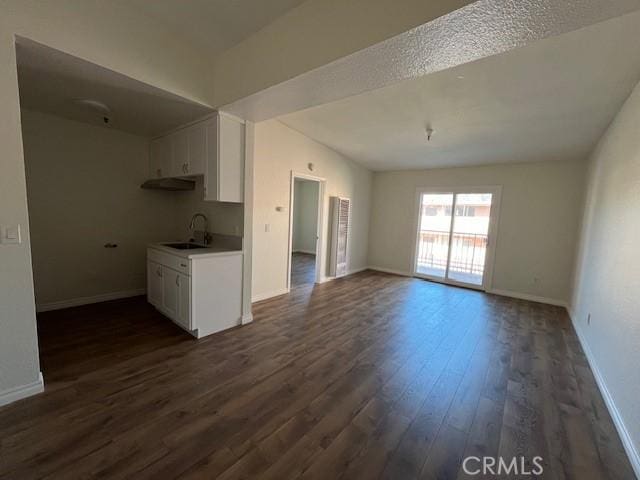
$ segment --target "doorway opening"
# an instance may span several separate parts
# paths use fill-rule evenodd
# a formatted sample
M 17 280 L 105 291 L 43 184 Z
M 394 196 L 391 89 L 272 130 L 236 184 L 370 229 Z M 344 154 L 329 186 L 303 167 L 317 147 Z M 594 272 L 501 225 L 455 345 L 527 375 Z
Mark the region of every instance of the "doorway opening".
M 472 187 L 474 188 L 436 189 L 419 189 L 418 196 L 417 234 L 413 272 L 414 276 L 440 282 L 483 290 L 490 288 L 491 282 L 500 195 L 500 187 Z
M 320 270 L 322 201 L 324 188 L 324 179 L 292 172 L 291 183 L 290 210 L 289 261 L 288 288 L 315 284 L 320 282 Z

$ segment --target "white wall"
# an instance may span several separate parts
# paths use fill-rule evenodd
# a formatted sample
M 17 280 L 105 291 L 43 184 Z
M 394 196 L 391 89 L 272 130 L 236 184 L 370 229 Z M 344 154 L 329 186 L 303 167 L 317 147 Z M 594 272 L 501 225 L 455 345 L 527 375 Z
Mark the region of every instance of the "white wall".
M 293 240 L 293 252 L 315 253 L 316 249 L 318 202 L 319 182 L 307 181 L 296 179 L 294 189 Z
M 327 250 L 326 245 L 328 226 L 329 197 L 334 195 L 352 198 L 352 215 L 353 226 L 350 239 L 350 271 L 367 267 L 367 257 L 370 201 L 372 176 L 371 172 L 334 151 L 285 126 L 276 119 L 255 124 L 254 153 L 253 266 L 253 278 L 252 287 L 254 300 L 285 292 L 287 284 L 290 179 L 291 171 L 309 174 L 326 179 L 326 188 L 322 223 L 325 241 L 320 250 L 321 259 L 326 259 Z M 307 165 L 311 161 L 314 165 L 313 173 L 308 171 Z M 278 206 L 284 207 L 284 211 L 275 211 Z M 269 225 L 267 233 L 265 225 Z
M 244 209 L 243 204 L 237 203 L 214 202 L 204 201 L 203 181 L 203 177 L 196 177 L 196 187 L 194 191 L 180 192 L 176 192 L 176 199 L 178 206 L 177 228 L 181 239 L 188 239 L 191 233 L 188 227 L 193 214 L 198 212 L 203 213 L 208 217 L 210 232 L 218 234 L 240 236 L 243 234 L 243 213 Z M 202 224 L 202 220 L 198 220 L 197 228 L 200 229 Z
M 622 435 L 637 472 L 640 476 L 640 368 L 640 221 L 640 83 L 626 102 L 592 154 L 587 185 L 586 203 L 582 228 L 581 246 L 576 264 L 575 287 L 571 308 L 574 325 L 590 358 L 593 370 L 600 375 L 627 433 Z M 591 313 L 591 323 L 586 322 Z
M 20 116 L 15 59 L 15 50 L 11 38 L 2 26 L 0 17 L 0 103 L 3 107 L 3 112 L 0 116 L 0 143 L 2 150 L 0 157 L 0 225 L 20 225 L 22 232 L 22 243 L 18 245 L 0 245 L 0 401 L 3 395 L 39 381 L 39 366 L 30 247 L 30 235 L 28 223 L 23 155 L 20 126 Z
M 84 297 L 131 292 L 146 288 L 146 244 L 178 238 L 177 219 L 179 199 L 173 192 L 142 190 L 139 185 L 148 178 L 148 140 L 142 137 L 22 109 L 22 126 L 27 184 L 36 302 L 39 307 Z M 104 249 L 106 242 L 119 244 L 116 249 Z
M 556 162 L 530 163 L 414 171 L 378 172 L 374 174 L 369 253 L 369 265 L 406 273 L 412 270 L 413 247 L 415 236 L 414 225 L 416 214 L 416 188 L 423 187 L 502 185 L 503 189 L 493 279 L 493 289 L 513 292 L 547 298 L 561 303 L 569 300 L 575 248 L 582 202 L 585 162 Z

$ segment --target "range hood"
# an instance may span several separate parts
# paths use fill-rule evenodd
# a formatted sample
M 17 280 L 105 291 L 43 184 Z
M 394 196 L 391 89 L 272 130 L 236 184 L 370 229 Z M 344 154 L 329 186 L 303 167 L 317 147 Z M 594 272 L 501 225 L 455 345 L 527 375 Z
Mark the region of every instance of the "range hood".
M 140 187 L 144 189 L 152 189 L 174 191 L 180 191 L 195 190 L 195 181 L 186 179 L 174 178 L 161 178 L 159 179 L 151 179 L 144 182 Z

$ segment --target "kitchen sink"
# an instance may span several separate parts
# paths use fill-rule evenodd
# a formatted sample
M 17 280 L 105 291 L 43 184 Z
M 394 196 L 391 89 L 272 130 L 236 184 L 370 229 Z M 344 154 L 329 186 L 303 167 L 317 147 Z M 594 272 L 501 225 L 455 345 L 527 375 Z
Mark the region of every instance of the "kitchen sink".
M 188 243 L 184 242 L 186 243 L 167 243 L 163 244 L 164 246 L 180 250 L 184 250 L 197 249 L 207 248 L 206 246 L 193 243 Z

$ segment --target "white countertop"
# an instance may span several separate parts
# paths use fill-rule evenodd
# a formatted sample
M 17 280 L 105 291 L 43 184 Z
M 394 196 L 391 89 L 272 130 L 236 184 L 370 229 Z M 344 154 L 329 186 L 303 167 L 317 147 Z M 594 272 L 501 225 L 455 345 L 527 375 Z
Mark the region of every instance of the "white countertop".
M 164 243 L 188 243 L 186 242 L 165 242 L 163 243 L 148 244 L 148 248 L 156 249 L 169 254 L 188 259 L 204 258 L 213 256 L 236 255 L 242 255 L 242 250 L 217 247 L 215 245 L 201 248 L 191 249 L 186 249 L 182 250 L 169 247 Z

